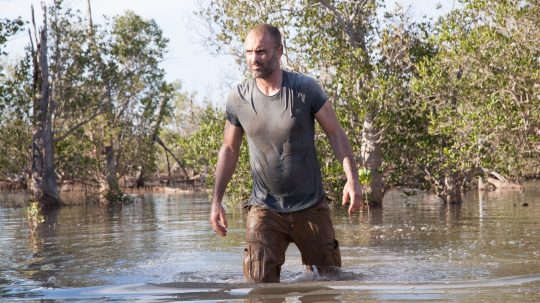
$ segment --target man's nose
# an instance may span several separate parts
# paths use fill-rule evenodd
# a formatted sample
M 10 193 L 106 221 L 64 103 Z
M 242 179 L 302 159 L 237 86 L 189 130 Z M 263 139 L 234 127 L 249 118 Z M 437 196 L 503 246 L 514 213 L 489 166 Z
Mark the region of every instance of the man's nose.
M 258 60 L 257 61 L 261 59 L 262 55 L 262 53 L 258 52 L 254 52 L 253 55 L 254 60 Z
M 252 63 L 253 64 L 258 64 L 256 65 L 260 64 L 261 60 L 260 61 L 260 56 L 256 55 L 252 55 L 249 59 L 248 57 L 248 61 Z
M 259 55 L 254 53 L 250 53 L 252 54 L 248 54 L 247 57 L 248 61 L 254 62 L 259 61 Z

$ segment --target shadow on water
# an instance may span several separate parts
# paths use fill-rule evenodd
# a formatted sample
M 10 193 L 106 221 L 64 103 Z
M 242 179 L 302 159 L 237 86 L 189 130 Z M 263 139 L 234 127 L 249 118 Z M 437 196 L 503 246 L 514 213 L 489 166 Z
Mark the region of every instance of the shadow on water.
M 208 223 L 209 204 L 206 195 L 155 194 L 137 196 L 134 203 L 117 207 L 103 207 L 82 203 L 45 214 L 45 221 L 32 232 L 24 209 L 0 198 L 0 302 L 12 300 L 19 302 L 174 302 L 182 301 L 269 302 L 370 302 L 434 301 L 471 302 L 481 301 L 540 302 L 540 182 L 527 185 L 522 192 L 473 192 L 467 195 L 462 205 L 446 205 L 433 196 L 422 194 L 410 196 L 396 190 L 386 195 L 383 209 L 372 208 L 352 217 L 346 216 L 346 210 L 338 207 L 332 211 L 334 223 L 342 254 L 344 269 L 341 275 L 330 280 L 304 274 L 299 252 L 294 245 L 290 246 L 283 269 L 282 283 L 258 285 L 242 283 L 242 256 L 244 237 L 244 219 L 241 212 L 229 215 L 229 232 L 226 238 L 217 237 L 210 229 Z

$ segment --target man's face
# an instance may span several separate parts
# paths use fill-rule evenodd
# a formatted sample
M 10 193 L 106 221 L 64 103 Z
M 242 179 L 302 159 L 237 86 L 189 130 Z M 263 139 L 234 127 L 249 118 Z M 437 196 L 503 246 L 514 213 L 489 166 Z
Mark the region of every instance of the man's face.
M 253 32 L 253 31 L 248 34 L 245 41 L 246 61 L 248 66 L 251 71 L 254 78 L 266 78 L 277 68 L 279 68 L 279 62 L 281 55 L 281 48 L 276 46 L 275 42 L 267 32 Z

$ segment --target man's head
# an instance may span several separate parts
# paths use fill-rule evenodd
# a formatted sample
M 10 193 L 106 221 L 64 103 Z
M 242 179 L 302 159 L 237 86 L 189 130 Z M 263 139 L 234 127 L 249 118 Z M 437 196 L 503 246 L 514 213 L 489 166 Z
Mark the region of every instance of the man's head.
M 272 74 L 276 69 L 280 70 L 280 60 L 283 50 L 280 31 L 274 26 L 267 24 L 260 24 L 253 28 L 246 37 L 244 46 L 245 46 L 247 64 L 251 71 L 254 78 L 266 78 Z

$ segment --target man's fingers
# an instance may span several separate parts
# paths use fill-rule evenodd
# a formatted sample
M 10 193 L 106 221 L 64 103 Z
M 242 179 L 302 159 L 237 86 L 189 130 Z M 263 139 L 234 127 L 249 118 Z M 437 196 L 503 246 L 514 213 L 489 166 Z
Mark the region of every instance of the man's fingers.
M 348 214 L 349 216 L 353 214 L 355 210 L 354 203 L 351 203 L 348 209 Z
M 351 215 L 356 211 L 360 211 L 362 203 L 362 199 L 359 193 L 355 192 L 346 191 L 343 193 L 347 193 L 346 197 L 344 194 L 344 201 L 345 201 L 345 198 L 350 204 L 348 210 L 348 214 Z M 347 204 L 344 202 L 343 205 Z
M 349 194 L 347 190 L 344 190 L 343 192 L 342 201 L 342 205 L 344 206 L 348 204 L 346 203 L 349 203 L 350 198 Z
M 213 230 L 219 235 L 221 236 L 225 236 L 227 231 L 225 227 L 221 224 L 220 223 L 221 220 L 217 218 L 213 218 L 211 223 L 212 225 Z
M 359 211 L 360 210 L 360 206 L 361 204 L 356 201 L 355 202 L 351 202 L 350 207 L 349 205 L 348 212 L 349 216 L 353 214 L 355 211 Z
M 225 228 L 229 227 L 228 226 L 226 218 L 222 213 L 220 216 L 220 222 L 221 226 L 223 226 Z
M 225 214 L 225 212 L 222 206 L 218 204 L 213 204 L 210 219 L 212 227 L 212 228 L 216 233 L 217 234 L 221 236 L 226 236 L 227 230 L 227 222 Z
M 342 206 L 346 206 L 348 202 L 349 203 L 348 212 L 348 216 L 352 215 L 355 211 L 359 209 L 358 206 L 358 201 L 356 201 L 354 194 L 349 193 L 348 191 L 344 191 L 343 200 Z

